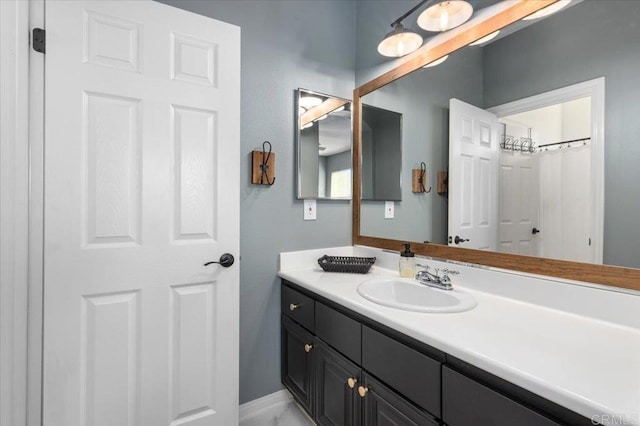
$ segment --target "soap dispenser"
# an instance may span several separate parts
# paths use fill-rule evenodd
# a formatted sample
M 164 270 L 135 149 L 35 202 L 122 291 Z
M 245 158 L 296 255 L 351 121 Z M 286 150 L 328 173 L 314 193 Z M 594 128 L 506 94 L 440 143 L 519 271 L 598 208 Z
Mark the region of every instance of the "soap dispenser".
M 415 275 L 415 255 L 410 249 L 410 244 L 411 243 L 407 242 L 403 244 L 405 246 L 405 250 L 400 253 L 401 257 L 399 263 L 399 273 L 401 277 L 409 278 L 413 278 Z

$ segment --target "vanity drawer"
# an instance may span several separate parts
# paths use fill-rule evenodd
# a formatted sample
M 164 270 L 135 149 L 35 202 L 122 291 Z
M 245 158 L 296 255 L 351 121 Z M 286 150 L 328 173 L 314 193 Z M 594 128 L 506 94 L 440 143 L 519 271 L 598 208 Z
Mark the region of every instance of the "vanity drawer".
M 450 426 L 464 426 L 472 424 L 476 426 L 559 426 L 559 424 L 499 393 L 447 367 L 443 367 L 442 389 L 443 399 L 443 420 Z
M 407 398 L 437 417 L 440 417 L 440 411 L 441 363 L 405 345 L 366 326 L 362 327 L 362 366 L 366 370 Z
M 283 313 L 310 331 L 314 333 L 314 300 L 311 298 L 287 286 L 281 286 L 281 308 Z
M 361 331 L 362 327 L 360 323 L 333 309 L 317 301 L 314 309 L 316 318 L 315 323 L 316 328 L 315 332 L 318 337 L 359 365 L 361 361 Z

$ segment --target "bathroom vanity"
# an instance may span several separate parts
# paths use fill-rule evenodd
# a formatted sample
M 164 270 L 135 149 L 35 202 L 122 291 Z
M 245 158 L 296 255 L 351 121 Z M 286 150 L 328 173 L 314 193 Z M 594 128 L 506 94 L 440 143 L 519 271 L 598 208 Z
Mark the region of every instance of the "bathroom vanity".
M 575 307 L 533 305 L 531 297 L 543 299 L 544 285 L 532 290 L 527 287 L 534 278 L 511 276 L 511 281 L 524 287 L 519 294 L 493 294 L 507 274 L 477 285 L 466 285 L 466 280 L 501 273 L 462 266 L 458 286 L 477 300 L 478 306 L 465 313 L 423 313 L 391 308 L 374 303 L 357 294 L 357 286 L 370 279 L 397 275 L 391 268 L 398 257 L 380 250 L 368 249 L 367 255 L 377 256 L 379 265 L 366 275 L 325 273 L 312 262 L 327 250 L 281 254 L 282 299 L 282 382 L 318 425 L 366 425 L 389 424 L 412 425 L 548 425 L 639 424 L 640 390 L 640 329 L 620 324 L 625 317 L 597 318 L 580 316 Z M 623 309 L 637 309 L 640 297 L 622 293 L 611 296 L 625 298 L 626 305 L 617 304 Z M 604 290 L 576 286 L 574 297 L 589 303 L 590 292 Z M 607 345 L 625 344 L 619 351 L 598 349 L 598 339 L 606 337 Z

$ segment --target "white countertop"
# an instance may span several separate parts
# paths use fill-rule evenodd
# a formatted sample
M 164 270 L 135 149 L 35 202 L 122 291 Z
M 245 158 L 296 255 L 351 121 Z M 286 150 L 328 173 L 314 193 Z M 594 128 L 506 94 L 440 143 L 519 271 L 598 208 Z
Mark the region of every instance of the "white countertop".
M 285 279 L 431 346 L 480 368 L 580 414 L 605 424 L 640 425 L 640 328 L 636 327 L 636 320 L 631 318 L 630 325 L 599 319 L 477 289 L 485 287 L 464 281 L 465 274 L 474 276 L 474 281 L 486 280 L 505 281 L 505 274 L 499 278 L 494 271 L 481 271 L 460 266 L 461 275 L 454 277 L 454 287 L 476 297 L 478 304 L 473 310 L 460 313 L 417 313 L 382 306 L 369 301 L 358 294 L 356 289 L 361 282 L 375 277 L 398 276 L 397 271 L 374 266 L 368 274 L 326 273 L 308 260 L 326 254 L 347 255 L 342 248 L 335 253 L 324 250 L 283 254 L 279 276 Z M 614 303 L 624 309 L 634 309 L 627 314 L 640 316 L 640 296 L 590 288 L 575 288 L 574 300 L 583 297 L 581 292 L 602 292 L 584 297 L 600 297 L 602 305 Z M 527 277 L 507 276 L 511 286 L 526 285 Z M 537 291 L 549 291 L 543 286 L 539 286 Z M 389 255 L 380 252 L 377 257 L 384 257 Z

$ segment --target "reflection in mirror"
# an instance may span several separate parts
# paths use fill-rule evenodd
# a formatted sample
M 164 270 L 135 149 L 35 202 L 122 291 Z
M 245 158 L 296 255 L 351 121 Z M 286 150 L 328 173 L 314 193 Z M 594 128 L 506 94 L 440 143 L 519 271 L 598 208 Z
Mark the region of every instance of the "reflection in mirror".
M 298 199 L 351 199 L 352 176 L 351 171 L 351 102 L 344 99 L 322 94 L 304 89 L 298 89 L 296 110 L 298 115 L 296 122 L 297 144 L 297 160 L 298 174 L 297 191 Z
M 402 201 L 401 186 L 402 154 L 402 114 L 380 108 L 373 107 L 368 105 L 362 105 L 362 199 L 378 201 Z
M 363 203 L 360 217 L 361 235 L 399 240 L 424 241 L 469 248 L 484 248 L 498 251 L 640 268 L 640 229 L 632 219 L 640 216 L 640 170 L 640 145 L 634 142 L 640 133 L 639 108 L 640 88 L 637 71 L 640 66 L 640 28 L 637 24 L 638 2 L 616 1 L 584 1 L 530 25 L 480 46 L 470 46 L 455 52 L 442 65 L 417 71 L 362 97 L 362 103 L 403 113 L 403 179 L 410 179 L 410 170 L 423 161 L 427 164 L 427 186 L 432 184 L 439 170 L 450 171 L 448 196 L 432 194 L 411 195 L 409 188 L 403 188 L 403 201 L 395 207 L 395 220 L 379 221 Z M 488 134 L 479 129 L 476 138 L 492 145 L 494 178 L 470 175 L 472 164 L 459 167 L 460 174 L 453 173 L 449 163 L 451 128 L 451 98 L 494 114 L 497 126 Z M 478 239 L 450 226 L 449 217 L 454 197 L 466 190 L 472 198 L 480 187 L 494 193 L 493 210 L 485 210 L 494 220 L 494 239 L 491 244 L 480 247 Z M 574 84 L 601 82 L 601 98 L 575 92 L 564 97 L 517 109 L 507 108 L 510 104 L 565 88 L 569 94 Z M 460 123 L 460 142 L 472 133 L 474 119 Z M 482 210 L 468 210 L 467 221 L 480 225 Z M 534 153 L 507 149 L 517 139 L 520 150 L 535 147 Z M 472 241 L 449 243 L 449 236 Z M 458 227 L 466 221 L 459 218 Z

